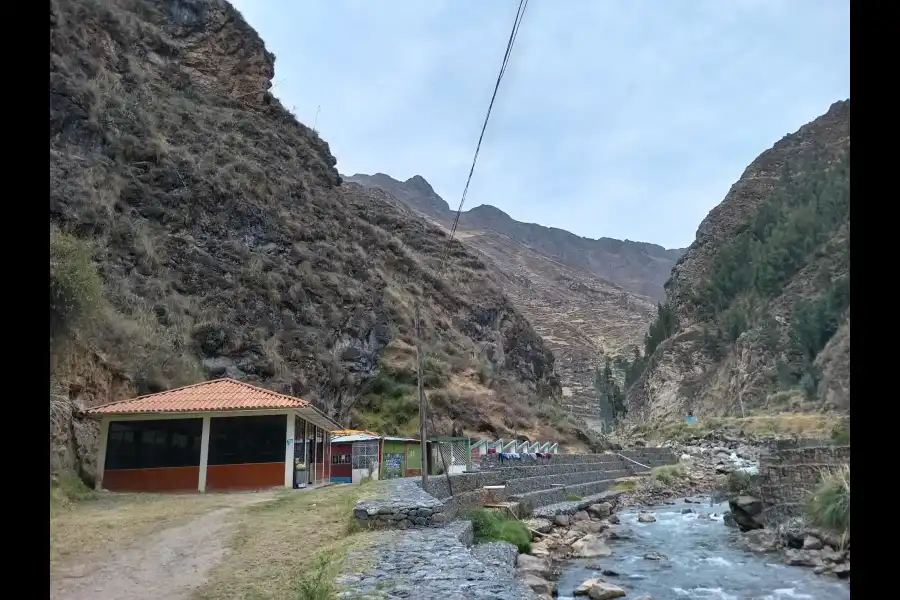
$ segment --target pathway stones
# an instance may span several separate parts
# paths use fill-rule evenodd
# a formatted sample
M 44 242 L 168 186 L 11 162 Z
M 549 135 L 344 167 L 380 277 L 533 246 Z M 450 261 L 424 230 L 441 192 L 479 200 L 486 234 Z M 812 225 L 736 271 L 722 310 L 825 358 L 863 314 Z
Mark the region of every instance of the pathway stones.
M 493 543 L 471 548 L 472 530 L 470 521 L 455 521 L 441 528 L 426 528 L 378 532 L 367 546 L 351 551 L 343 574 L 336 581 L 341 590 L 337 596 L 342 600 L 400 600 L 536 600 L 540 597 L 522 582 L 516 580 L 513 566 L 515 559 L 515 547 L 502 543 Z

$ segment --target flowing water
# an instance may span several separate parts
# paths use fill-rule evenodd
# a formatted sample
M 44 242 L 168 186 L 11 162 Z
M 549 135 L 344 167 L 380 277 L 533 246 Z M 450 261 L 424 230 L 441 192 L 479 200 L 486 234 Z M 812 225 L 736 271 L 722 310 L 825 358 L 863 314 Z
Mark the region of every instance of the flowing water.
M 798 599 L 821 600 L 846 600 L 850 598 L 849 583 L 827 576 L 817 575 L 809 568 L 787 566 L 780 563 L 776 556 L 753 554 L 739 549 L 734 542 L 735 532 L 723 525 L 722 514 L 728 510 L 727 503 L 713 505 L 707 500 L 702 504 L 687 504 L 681 501 L 673 505 L 646 510 L 656 517 L 656 522 L 644 524 L 637 521 L 638 511 L 626 510 L 618 513 L 622 526 L 633 534 L 631 539 L 609 541 L 613 556 L 607 558 L 572 561 L 565 567 L 559 580 L 559 598 L 572 598 L 574 589 L 587 579 L 597 577 L 621 587 L 627 592 L 627 599 L 649 594 L 656 600 L 706 599 L 737 600 L 779 600 Z M 654 552 L 664 555 L 668 560 L 649 560 L 643 557 Z M 601 570 L 615 571 L 619 576 L 603 575 Z M 709 519 L 698 518 L 699 512 L 715 516 Z M 683 508 L 691 508 L 694 513 L 682 514 Z

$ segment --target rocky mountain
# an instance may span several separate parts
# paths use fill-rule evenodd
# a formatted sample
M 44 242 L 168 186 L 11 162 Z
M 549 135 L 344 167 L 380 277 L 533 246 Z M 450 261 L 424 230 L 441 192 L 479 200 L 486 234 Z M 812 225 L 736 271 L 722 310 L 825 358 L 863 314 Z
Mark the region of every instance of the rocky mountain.
M 850 249 L 850 100 L 833 103 L 827 113 L 787 136 L 759 156 L 700 225 L 695 241 L 678 261 L 666 286 L 667 298 L 663 309 L 648 331 L 642 376 L 628 392 L 628 410 L 634 419 L 679 418 L 689 410 L 700 416 L 795 410 L 849 409 L 850 315 Z
M 664 299 L 663 286 L 676 260 L 682 255 L 684 249 L 667 249 L 654 244 L 607 238 L 592 239 L 581 237 L 564 230 L 536 224 L 519 222 L 494 206 L 480 205 L 460 214 L 459 229 L 498 233 L 525 247 L 570 267 L 580 269 L 631 292 L 657 300 Z M 368 186 L 384 189 L 418 212 L 443 225 L 451 225 L 456 215 L 456 207 L 451 208 L 421 175 L 415 175 L 403 183 L 384 174 L 378 173 L 374 175 L 356 174 L 345 179 Z
M 597 240 L 583 238 L 562 230 L 519 222 L 493 206 L 479 206 L 461 214 L 456 238 L 485 257 L 495 279 L 533 325 L 554 353 L 561 381 L 565 408 L 580 418 L 593 422 L 601 418 L 594 378 L 604 356 L 630 355 L 630 347 L 641 346 L 645 329 L 656 314 L 656 298 L 662 298 L 664 291 L 662 286 L 681 251 L 664 249 L 655 245 L 604 238 Z M 446 229 L 451 227 L 456 214 L 423 177 L 415 176 L 402 183 L 384 174 L 366 175 L 357 174 L 344 179 L 388 192 L 411 209 Z
M 127 396 L 226 375 L 305 397 L 346 424 L 393 432 L 412 432 L 418 427 L 414 361 L 414 311 L 418 303 L 426 335 L 426 382 L 435 417 L 428 427 L 442 433 L 452 420 L 466 432 L 505 435 L 514 432 L 578 444 L 585 439 L 557 408 L 560 389 L 552 352 L 494 281 L 484 262 L 456 240 L 450 244 L 448 265 L 437 268 L 448 236 L 381 191 L 342 181 L 327 143 L 293 117 L 270 93 L 275 58 L 235 9 L 223 0 L 50 0 L 50 236 L 51 432 L 61 464 L 83 466 L 92 440 L 89 426 L 78 419 L 78 409 Z

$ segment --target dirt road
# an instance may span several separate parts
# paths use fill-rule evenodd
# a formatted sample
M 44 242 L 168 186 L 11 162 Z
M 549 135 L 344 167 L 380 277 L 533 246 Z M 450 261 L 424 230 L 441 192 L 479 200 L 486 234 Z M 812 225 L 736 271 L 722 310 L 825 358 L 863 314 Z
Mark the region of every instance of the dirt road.
M 51 576 L 50 600 L 186 600 L 193 590 L 205 582 L 207 573 L 228 551 L 229 535 L 234 526 L 228 515 L 239 508 L 273 499 L 273 492 L 250 494 L 232 494 L 229 507 L 215 509 L 182 525 L 168 528 L 141 539 L 135 540 L 126 547 L 113 550 L 98 559 L 57 569 Z

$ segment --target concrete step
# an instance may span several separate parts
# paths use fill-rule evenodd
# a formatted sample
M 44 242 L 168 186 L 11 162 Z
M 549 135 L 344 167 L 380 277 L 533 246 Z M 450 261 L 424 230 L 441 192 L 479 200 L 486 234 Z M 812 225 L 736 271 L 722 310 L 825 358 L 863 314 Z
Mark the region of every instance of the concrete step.
M 508 480 L 506 486 L 507 495 L 513 495 L 536 491 L 569 486 L 597 481 L 627 477 L 633 473 L 629 470 L 622 468 L 548 475 Z
M 527 463 L 519 464 L 512 464 L 480 472 L 484 474 L 490 474 L 489 477 L 504 481 L 523 478 L 568 473 L 626 469 L 628 462 L 617 458 L 606 458 L 606 460 L 587 463 L 553 463 L 536 465 Z
M 617 482 L 627 478 L 619 477 L 589 482 L 557 488 L 538 490 L 520 494 L 512 494 L 508 496 L 509 500 L 529 505 L 532 509 L 553 504 L 567 502 L 570 495 L 576 495 L 582 498 L 599 494 L 608 490 Z

